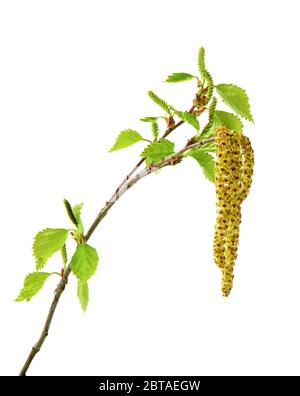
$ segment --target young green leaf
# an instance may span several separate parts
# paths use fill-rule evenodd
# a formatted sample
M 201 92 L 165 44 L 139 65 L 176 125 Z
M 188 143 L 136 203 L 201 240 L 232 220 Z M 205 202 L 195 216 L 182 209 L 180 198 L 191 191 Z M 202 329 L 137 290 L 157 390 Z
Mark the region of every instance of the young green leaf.
M 178 82 L 182 82 L 194 79 L 196 77 L 190 74 L 181 72 L 179 73 L 174 73 L 168 77 L 165 81 L 165 82 L 174 83 Z
M 110 152 L 126 148 L 138 142 L 143 140 L 143 137 L 136 131 L 131 129 L 128 129 L 121 131 L 117 138 L 115 143 L 110 150 Z
M 167 102 L 160 98 L 152 91 L 148 91 L 148 95 L 152 100 L 155 103 L 163 109 L 168 115 L 172 115 L 170 108 L 170 107 L 167 103 Z
M 156 121 L 159 117 L 143 117 L 145 118 L 140 118 L 140 121 L 145 122 L 152 122 Z
M 196 149 L 192 151 L 188 154 L 188 155 L 194 158 L 198 163 L 201 167 L 205 176 L 209 179 L 208 180 L 214 183 L 215 179 L 215 162 L 212 156 L 206 152 L 200 149 Z
M 148 165 L 152 163 L 158 162 L 164 158 L 174 153 L 174 143 L 164 138 L 158 142 L 154 142 L 148 145 L 144 150 L 141 155 L 141 156 L 146 158 L 146 164 L 149 164 Z
M 235 85 L 231 84 L 220 84 L 216 86 L 216 88 L 218 93 L 222 99 L 224 103 L 234 110 L 237 114 L 246 119 L 253 122 L 253 118 L 251 114 L 250 106 L 248 97 L 245 90 Z
M 26 300 L 26 301 L 30 301 L 33 296 L 39 292 L 43 286 L 48 277 L 52 274 L 51 273 L 43 272 L 34 272 L 27 275 L 24 281 L 24 285 L 17 298 L 15 301 L 20 302 Z
M 242 131 L 243 127 L 243 124 L 241 120 L 235 115 L 234 114 L 223 111 L 215 111 L 214 128 L 219 127 L 217 126 L 223 125 L 229 129 L 229 130 L 233 130 L 238 132 Z
M 200 126 L 198 119 L 194 115 L 189 113 L 189 112 L 186 111 L 181 114 L 181 118 L 192 126 L 199 132 Z
M 74 215 L 78 223 L 80 221 L 81 217 L 81 212 L 84 204 L 82 201 L 81 203 L 74 205 L 72 209 Z
M 60 228 L 56 229 L 47 228 L 37 233 L 34 239 L 33 248 L 33 252 L 36 262 L 36 270 L 38 271 L 43 268 L 49 258 L 56 252 L 61 250 L 64 245 L 68 235 L 69 230 Z
M 243 127 L 243 124 L 241 120 L 235 115 L 234 114 L 223 111 L 216 111 L 215 110 L 213 123 L 211 127 L 202 132 L 201 137 L 209 137 L 213 135 L 216 129 L 217 128 L 221 125 L 223 125 L 228 128 L 228 129 L 238 131 L 236 132 L 242 131 Z
M 215 153 L 216 151 L 216 147 L 215 142 L 211 142 L 207 143 L 203 145 L 202 144 L 198 150 L 204 151 L 208 153 Z
M 83 235 L 84 231 L 83 224 L 81 218 L 81 212 L 84 204 L 82 203 L 81 203 L 73 206 L 72 210 L 76 219 L 76 220 L 78 224 L 77 228 L 77 232 L 82 235 Z
M 190 113 L 186 111 L 182 112 L 177 110 L 172 107 L 172 109 L 177 116 L 182 120 L 185 121 L 195 128 L 198 132 L 200 128 L 200 126 L 199 122 L 197 118 L 197 117 Z
M 88 284 L 86 281 L 78 280 L 77 293 L 78 298 L 83 311 L 85 312 L 87 308 L 89 299 L 89 293 Z
M 91 277 L 96 271 L 99 259 L 96 249 L 86 244 L 82 244 L 77 246 L 77 248 L 72 258 L 70 263 L 72 270 L 75 275 L 79 280 L 86 281 L 91 278 Z

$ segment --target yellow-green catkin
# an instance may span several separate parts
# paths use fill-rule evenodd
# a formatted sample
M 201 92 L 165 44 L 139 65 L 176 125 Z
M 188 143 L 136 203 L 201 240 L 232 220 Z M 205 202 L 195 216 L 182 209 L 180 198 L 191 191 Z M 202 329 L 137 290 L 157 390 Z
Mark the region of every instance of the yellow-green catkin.
M 237 256 L 241 218 L 241 203 L 248 195 L 252 180 L 254 159 L 254 153 L 250 141 L 247 137 L 243 136 L 241 132 L 231 131 L 221 125 L 215 132 L 215 141 L 217 149 L 216 156 L 216 167 L 215 172 L 217 207 L 217 216 L 214 239 L 214 259 L 216 263 L 222 270 L 222 294 L 227 297 L 232 289 L 234 274 L 234 267 Z
M 216 130 L 215 136 L 216 148 L 217 146 L 216 161 L 215 176 L 217 207 L 217 216 L 215 228 L 214 243 L 214 259 L 217 265 L 221 268 L 223 268 L 225 264 L 225 254 L 227 233 L 231 208 L 231 196 L 232 174 L 232 169 L 231 158 L 233 153 L 233 149 L 231 145 L 231 140 L 232 132 L 222 126 Z
M 246 199 L 249 193 L 252 182 L 254 162 L 254 152 L 250 141 L 248 137 L 243 135 L 241 139 L 242 153 L 242 165 L 241 188 L 241 192 L 240 197 L 242 202 Z
M 237 140 L 239 140 L 240 151 L 239 158 L 237 162 L 238 170 L 236 174 L 236 181 L 231 196 L 231 213 L 228 228 L 225 254 L 226 258 L 224 267 L 222 271 L 222 294 L 226 297 L 229 295 L 233 285 L 234 271 L 234 266 L 237 256 L 241 218 L 241 204 L 246 198 L 248 196 L 252 181 L 254 162 L 254 152 L 249 138 L 243 135 L 235 134 Z
M 228 225 L 225 248 L 225 263 L 222 272 L 222 294 L 227 297 L 232 289 L 234 276 L 234 267 L 237 256 L 239 236 L 239 231 L 241 220 L 240 195 L 240 183 L 242 172 L 242 163 L 241 140 L 241 133 L 231 132 L 229 141 L 231 153 L 229 161 L 230 163 L 230 172 L 229 176 L 230 180 L 229 204 L 230 210 L 228 214 Z

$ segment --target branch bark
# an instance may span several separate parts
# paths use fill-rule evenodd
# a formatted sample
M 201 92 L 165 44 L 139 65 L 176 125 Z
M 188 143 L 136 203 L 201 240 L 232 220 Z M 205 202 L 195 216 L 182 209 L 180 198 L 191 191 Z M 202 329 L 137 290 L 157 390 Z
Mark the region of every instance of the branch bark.
M 186 151 L 199 147 L 205 143 L 212 142 L 215 138 L 210 138 L 188 145 L 183 148 L 176 153 L 158 162 L 158 163 L 147 166 L 134 176 L 134 174 L 146 159 L 142 158 L 128 174 L 119 185 L 109 200 L 100 211 L 84 237 L 85 241 L 88 241 L 92 234 L 111 208 L 120 198 L 123 194 L 141 179 L 157 170 L 169 165 L 175 165 L 180 161 L 182 156 Z M 70 265 L 68 265 L 58 285 L 52 302 L 42 331 L 38 340 L 31 350 L 18 376 L 26 376 L 27 371 L 36 355 L 40 350 L 48 334 L 51 323 L 60 298 L 67 284 L 71 269 Z M 184 123 L 184 121 L 180 121 L 172 128 L 165 132 L 164 137 L 169 135 L 171 132 Z M 191 113 L 194 109 L 193 107 L 190 110 Z
M 71 271 L 70 264 L 65 271 L 65 272 L 59 283 L 57 288 L 52 302 L 45 322 L 42 332 L 38 340 L 31 350 L 27 359 L 18 376 L 26 376 L 26 373 L 32 361 L 41 348 L 47 336 L 57 305 L 67 283 L 69 275 Z

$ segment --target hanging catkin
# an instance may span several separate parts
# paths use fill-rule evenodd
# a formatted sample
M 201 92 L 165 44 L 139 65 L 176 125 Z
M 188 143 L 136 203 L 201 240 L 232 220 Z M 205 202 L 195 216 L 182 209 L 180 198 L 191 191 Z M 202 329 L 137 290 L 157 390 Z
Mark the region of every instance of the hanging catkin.
M 252 181 L 253 174 L 254 160 L 254 152 L 250 141 L 248 137 L 242 135 L 241 143 L 242 145 L 242 165 L 241 188 L 241 203 L 245 200 L 249 193 Z
M 229 165 L 230 149 L 229 139 L 230 133 L 224 126 L 217 129 L 215 136 L 215 140 L 217 149 L 216 160 L 215 176 L 217 207 L 217 217 L 215 226 L 214 245 L 214 259 L 217 265 L 221 268 L 223 268 L 225 263 L 225 249 L 228 224 L 228 217 L 230 208 L 229 205 L 229 181 L 228 177 L 230 164 Z
M 230 154 L 228 160 L 229 164 L 229 197 L 228 202 L 229 202 L 228 225 L 225 248 L 225 263 L 222 272 L 222 293 L 224 296 L 228 296 L 232 288 L 234 275 L 234 267 L 237 256 L 238 243 L 239 237 L 239 229 L 241 220 L 240 199 L 240 183 L 242 172 L 242 163 L 241 140 L 241 133 L 234 132 L 230 132 L 229 142 L 230 148 Z
M 214 239 L 214 259 L 216 263 L 222 270 L 222 294 L 227 297 L 232 289 L 234 274 L 234 267 L 237 256 L 238 243 L 239 239 L 239 231 L 241 220 L 241 203 L 247 197 L 250 187 L 253 173 L 254 153 L 249 139 L 240 132 L 230 131 L 226 127 L 222 126 L 215 131 L 215 140 L 217 149 L 216 158 L 216 168 L 215 175 L 216 185 L 217 215 Z

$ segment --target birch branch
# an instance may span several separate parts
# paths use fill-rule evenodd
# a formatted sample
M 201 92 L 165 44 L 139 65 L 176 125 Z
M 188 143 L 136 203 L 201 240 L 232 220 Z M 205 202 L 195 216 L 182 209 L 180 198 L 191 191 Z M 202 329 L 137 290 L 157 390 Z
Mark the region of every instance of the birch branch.
M 140 172 L 133 176 L 145 159 L 143 157 L 119 185 L 111 197 L 106 203 L 97 216 L 84 237 L 85 241 L 88 241 L 92 234 L 111 208 L 120 198 L 127 191 L 141 179 L 157 170 L 165 167 L 169 165 L 175 165 L 181 161 L 183 154 L 192 149 L 194 149 L 214 140 L 213 137 L 191 144 L 189 144 L 174 154 L 144 168 Z M 68 265 L 58 285 L 52 302 L 42 331 L 38 340 L 31 350 L 18 376 L 26 376 L 27 371 L 36 355 L 40 350 L 48 334 L 54 314 L 61 296 L 67 284 L 71 269 L 70 265 Z M 184 121 L 179 121 L 172 129 L 165 132 L 164 136 L 168 135 L 176 128 L 184 123 Z M 193 108 L 189 111 L 192 112 Z

